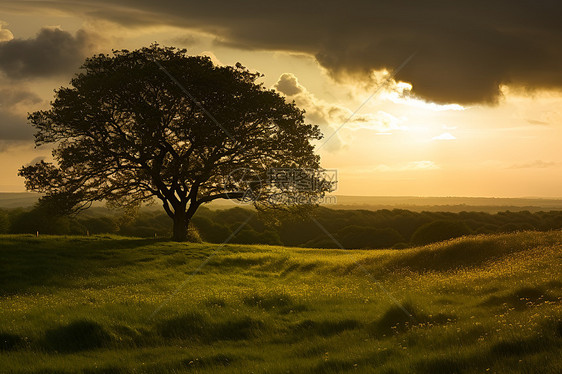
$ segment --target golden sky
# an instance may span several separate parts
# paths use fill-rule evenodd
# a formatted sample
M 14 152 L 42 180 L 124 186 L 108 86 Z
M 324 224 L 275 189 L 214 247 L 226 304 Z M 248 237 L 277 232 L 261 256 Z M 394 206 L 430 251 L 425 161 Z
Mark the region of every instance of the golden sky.
M 452 20 L 439 26 L 457 36 L 455 40 L 439 36 L 437 46 L 431 43 L 444 30 L 433 30 L 433 22 L 416 22 L 414 11 L 401 13 L 402 22 L 385 24 L 385 18 L 363 19 L 366 8 L 342 13 L 328 5 L 321 16 L 330 18 L 333 28 L 327 26 L 305 7 L 287 15 L 285 9 L 266 9 L 261 13 L 239 13 L 228 6 L 219 13 L 187 2 L 163 1 L 161 10 L 144 1 L 120 3 L 119 7 L 108 2 L 18 2 L 4 1 L 0 10 L 0 192 L 24 191 L 23 180 L 15 174 L 22 165 L 41 159 L 50 159 L 49 149 L 34 149 L 32 131 L 26 124 L 25 113 L 47 107 L 54 89 L 67 84 L 85 56 L 121 48 L 134 49 L 154 42 L 187 48 L 190 53 L 210 55 L 218 64 L 240 63 L 264 74 L 263 84 L 277 89 L 307 112 L 307 120 L 320 126 L 328 141 L 317 144 L 323 167 L 338 170 L 338 195 L 534 197 L 562 197 L 562 62 L 560 26 L 550 27 L 549 10 L 530 16 L 524 32 L 510 26 L 510 22 L 520 24 L 524 9 L 507 16 L 478 20 Z M 408 56 L 414 56 L 381 90 L 377 89 Z M 365 21 L 366 27 L 355 26 Z

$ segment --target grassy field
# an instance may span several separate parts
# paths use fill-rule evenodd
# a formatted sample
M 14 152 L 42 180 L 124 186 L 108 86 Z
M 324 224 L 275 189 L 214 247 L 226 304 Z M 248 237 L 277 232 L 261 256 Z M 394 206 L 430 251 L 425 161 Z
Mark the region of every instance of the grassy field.
M 339 373 L 562 373 L 562 232 L 528 233 L 468 237 L 418 248 L 399 250 L 346 251 L 239 245 L 181 244 L 163 241 L 116 237 L 62 237 L 0 236 L 0 372 L 29 373 L 167 373 Z

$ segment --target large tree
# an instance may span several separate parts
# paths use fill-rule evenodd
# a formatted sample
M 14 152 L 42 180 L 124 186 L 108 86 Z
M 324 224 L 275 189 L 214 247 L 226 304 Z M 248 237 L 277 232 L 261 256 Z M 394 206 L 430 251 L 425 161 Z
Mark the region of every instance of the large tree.
M 173 222 L 173 240 L 186 240 L 189 221 L 200 205 L 221 198 L 250 199 L 256 204 L 277 205 L 270 197 L 279 190 L 265 183 L 271 170 L 278 168 L 297 168 L 303 170 L 317 170 L 320 164 L 311 141 L 322 138 L 319 129 L 304 122 L 304 112 L 275 92 L 256 82 L 262 75 L 250 71 L 239 64 L 235 66 L 217 66 L 207 57 L 187 55 L 185 50 L 153 45 L 134 51 L 114 51 L 112 55 L 100 54 L 87 59 L 69 87 L 63 87 L 55 91 L 55 98 L 49 110 L 30 113 L 29 120 L 36 129 L 35 140 L 37 146 L 52 145 L 54 163 L 42 162 L 19 169 L 28 189 L 45 193 L 44 202 L 64 212 L 75 211 L 95 201 L 103 200 L 122 206 L 134 206 L 158 198 Z M 330 188 L 322 186 L 306 193 L 319 195 Z

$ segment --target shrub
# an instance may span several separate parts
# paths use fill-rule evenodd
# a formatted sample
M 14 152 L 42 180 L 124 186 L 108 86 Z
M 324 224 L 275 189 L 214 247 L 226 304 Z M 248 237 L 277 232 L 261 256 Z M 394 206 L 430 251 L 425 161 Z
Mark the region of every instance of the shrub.
M 411 242 L 414 244 L 419 245 L 423 245 L 450 239 L 470 234 L 472 232 L 465 223 L 457 221 L 437 220 L 420 226 L 412 235 Z

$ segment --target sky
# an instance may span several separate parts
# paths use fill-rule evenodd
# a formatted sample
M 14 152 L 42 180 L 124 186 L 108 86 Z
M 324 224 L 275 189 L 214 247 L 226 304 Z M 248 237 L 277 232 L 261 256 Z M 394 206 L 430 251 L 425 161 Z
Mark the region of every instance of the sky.
M 562 197 L 562 25 L 559 20 L 562 4 L 558 1 L 431 1 L 286 1 L 280 2 L 244 1 L 126 0 L 118 1 L 1 1 L 0 10 L 0 192 L 24 192 L 23 180 L 16 172 L 23 165 L 51 159 L 49 148 L 34 148 L 33 130 L 26 120 L 28 112 L 48 108 L 55 89 L 67 85 L 86 57 L 119 49 L 134 49 L 154 43 L 185 48 L 193 55 L 209 55 L 216 64 L 232 65 L 238 62 L 265 75 L 260 81 L 267 87 L 275 89 L 306 111 L 306 121 L 320 126 L 325 138 L 316 145 L 324 168 L 338 170 L 338 194 L 364 196 L 470 196 L 493 197 Z

